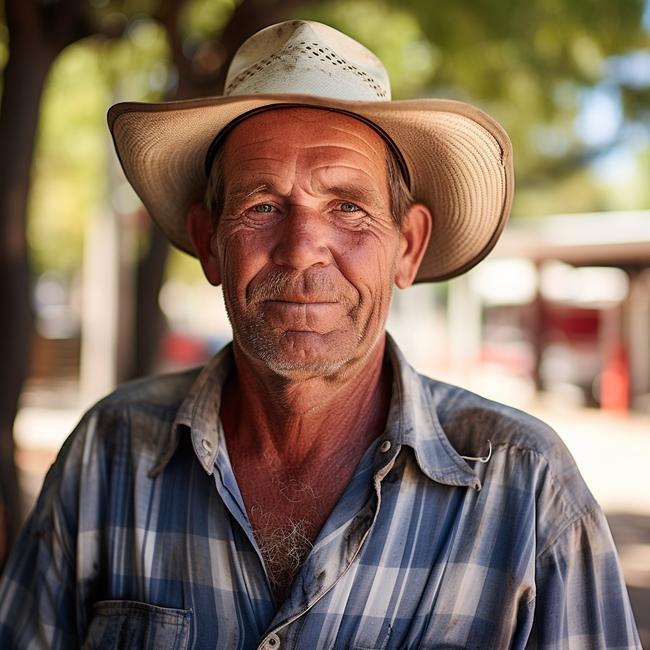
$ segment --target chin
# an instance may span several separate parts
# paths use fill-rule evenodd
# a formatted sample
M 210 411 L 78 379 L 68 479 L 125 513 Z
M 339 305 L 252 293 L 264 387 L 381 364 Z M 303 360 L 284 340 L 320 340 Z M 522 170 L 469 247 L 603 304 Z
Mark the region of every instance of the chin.
M 262 360 L 268 368 L 275 374 L 288 380 L 295 381 L 303 381 L 319 377 L 323 378 L 337 375 L 347 365 L 347 360 L 321 359 L 307 359 L 297 360 L 282 358 L 267 358 Z
M 357 341 L 346 341 L 335 335 L 322 335 L 311 332 L 286 332 L 278 339 L 265 337 L 250 341 L 245 346 L 249 354 L 260 361 L 275 374 L 289 380 L 299 381 L 317 377 L 328 377 L 338 374 L 355 358 L 357 350 Z

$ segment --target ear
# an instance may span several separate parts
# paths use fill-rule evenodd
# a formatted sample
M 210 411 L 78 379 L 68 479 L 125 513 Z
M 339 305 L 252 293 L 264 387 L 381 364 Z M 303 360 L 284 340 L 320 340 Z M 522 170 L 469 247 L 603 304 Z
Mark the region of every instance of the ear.
M 412 285 L 428 244 L 432 228 L 432 217 L 430 211 L 425 205 L 417 203 L 411 206 L 404 216 L 400 227 L 401 235 L 400 247 L 395 274 L 395 284 L 402 289 Z
M 212 242 L 215 231 L 212 217 L 206 207 L 203 203 L 198 202 L 191 205 L 188 210 L 186 219 L 188 232 L 196 253 L 201 263 L 204 273 L 209 282 L 215 286 L 221 284 L 219 261 L 216 251 L 216 247 L 212 245 Z

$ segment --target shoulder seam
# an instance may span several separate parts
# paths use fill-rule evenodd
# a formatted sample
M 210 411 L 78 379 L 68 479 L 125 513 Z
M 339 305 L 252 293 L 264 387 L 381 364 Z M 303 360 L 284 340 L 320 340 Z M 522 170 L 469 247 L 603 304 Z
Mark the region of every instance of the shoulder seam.
M 536 560 L 540 560 L 545 553 L 550 550 L 553 546 L 564 533 L 582 519 L 597 513 L 601 510 L 600 505 L 596 502 L 579 511 L 578 510 L 554 536 L 536 556 Z M 540 451 L 526 447 L 522 447 L 516 444 L 501 443 L 494 448 L 499 448 L 514 449 L 519 452 L 533 454 L 541 459 L 549 474 L 554 483 L 560 484 L 565 488 L 565 482 L 561 483 L 553 469 L 546 458 Z M 562 501 L 566 503 L 567 500 L 563 489 L 562 494 Z M 576 505 L 571 503 L 572 508 Z
M 544 555 L 550 551 L 557 543 L 560 538 L 571 528 L 579 522 L 600 512 L 601 510 L 599 505 L 597 505 L 579 514 L 570 520 L 566 525 L 561 528 L 552 540 L 536 555 L 536 561 L 541 561 Z

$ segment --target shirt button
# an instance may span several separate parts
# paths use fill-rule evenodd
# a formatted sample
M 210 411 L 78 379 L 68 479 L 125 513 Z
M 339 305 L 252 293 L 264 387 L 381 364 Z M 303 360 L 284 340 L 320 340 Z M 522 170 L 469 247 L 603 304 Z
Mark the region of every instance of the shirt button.
M 278 635 L 272 632 L 266 639 L 262 647 L 266 650 L 279 650 L 281 644 L 280 639 Z
M 204 450 L 209 453 L 212 449 L 212 445 L 209 439 L 204 438 L 201 440 L 201 444 Z
M 379 450 L 383 453 L 384 453 L 388 452 L 391 448 L 391 442 L 388 440 L 384 440 L 381 444 L 379 448 Z

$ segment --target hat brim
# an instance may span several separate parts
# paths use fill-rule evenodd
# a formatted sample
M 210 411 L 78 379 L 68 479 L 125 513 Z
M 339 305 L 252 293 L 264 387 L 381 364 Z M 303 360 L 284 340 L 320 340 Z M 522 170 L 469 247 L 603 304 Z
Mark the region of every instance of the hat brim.
M 108 112 L 108 122 L 119 158 L 127 178 L 153 218 L 174 245 L 195 256 L 186 228 L 186 211 L 194 201 L 203 199 L 206 183 L 204 163 L 210 143 L 226 126 L 246 113 L 268 107 L 290 104 L 336 109 L 355 114 L 377 125 L 394 143 L 401 153 L 410 177 L 411 190 L 416 200 L 428 206 L 433 216 L 433 228 L 430 242 L 415 281 L 436 281 L 448 279 L 464 273 L 484 258 L 494 246 L 506 223 L 511 207 L 514 185 L 511 143 L 503 128 L 494 120 L 476 107 L 457 101 L 432 99 L 374 102 L 345 101 L 306 95 L 256 95 L 223 97 L 152 104 L 126 102 L 114 105 Z

